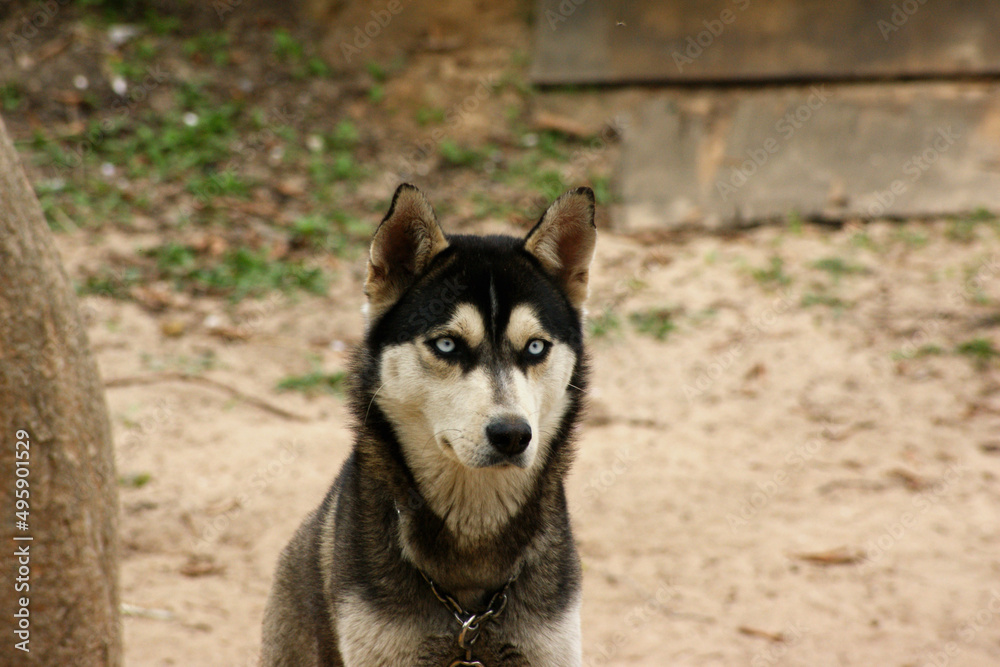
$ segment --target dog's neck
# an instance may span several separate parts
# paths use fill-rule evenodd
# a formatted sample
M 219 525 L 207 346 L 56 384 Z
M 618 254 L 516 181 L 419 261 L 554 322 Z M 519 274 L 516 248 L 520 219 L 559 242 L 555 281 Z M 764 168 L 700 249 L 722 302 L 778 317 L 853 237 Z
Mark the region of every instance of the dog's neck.
M 444 586 L 464 604 L 475 606 L 479 600 L 515 576 L 532 547 L 531 538 L 539 528 L 541 515 L 546 511 L 537 503 L 546 492 L 536 471 L 516 469 L 470 469 L 455 463 L 455 469 L 442 469 L 429 485 L 418 480 L 403 502 L 396 502 L 401 550 L 406 560 Z
M 545 551 L 566 538 L 561 532 L 568 523 L 563 484 L 569 456 L 565 445 L 541 459 L 536 470 L 469 469 L 441 470 L 433 486 L 439 493 L 427 493 L 421 480 L 415 479 L 399 453 L 396 457 L 386 445 L 386 431 L 376 426 L 374 431 L 367 428 L 357 444 L 362 456 L 375 458 L 381 474 L 361 480 L 365 503 L 372 507 L 385 505 L 384 510 L 374 514 L 392 517 L 391 525 L 387 525 L 399 547 L 400 558 L 433 579 L 465 605 L 473 609 L 527 565 L 541 558 Z M 523 479 L 515 480 L 503 475 L 515 472 L 525 475 Z
M 514 467 L 472 469 L 455 460 L 439 456 L 431 456 L 414 470 L 416 487 L 414 496 L 422 499 L 430 510 L 444 521 L 445 526 L 460 548 L 466 548 L 496 536 L 519 511 L 536 483 L 541 461 L 527 470 Z
M 514 512 L 507 521 L 479 534 L 479 538 L 455 535 L 440 516 L 430 508 L 430 504 L 413 496 L 408 504 L 396 503 L 399 543 L 403 559 L 450 593 L 466 609 L 480 609 L 496 591 L 512 580 L 517 579 L 524 569 L 531 569 L 565 541 L 561 528 L 568 522 L 561 478 L 543 479 L 534 486 L 520 511 Z

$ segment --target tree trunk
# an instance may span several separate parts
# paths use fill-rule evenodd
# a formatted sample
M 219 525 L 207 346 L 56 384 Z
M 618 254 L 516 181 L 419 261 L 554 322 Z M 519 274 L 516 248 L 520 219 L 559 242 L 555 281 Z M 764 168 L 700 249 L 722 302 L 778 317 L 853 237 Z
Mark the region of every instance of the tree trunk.
M 0 541 L 0 655 L 2 664 L 60 666 L 121 665 L 118 586 L 117 485 L 104 392 L 87 341 L 75 298 L 40 208 L 0 118 Z

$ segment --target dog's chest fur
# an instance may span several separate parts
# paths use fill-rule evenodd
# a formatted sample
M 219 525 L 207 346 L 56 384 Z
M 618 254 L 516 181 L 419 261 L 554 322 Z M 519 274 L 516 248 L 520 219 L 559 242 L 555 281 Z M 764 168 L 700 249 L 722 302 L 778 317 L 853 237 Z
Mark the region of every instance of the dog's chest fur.
M 508 604 L 497 618 L 484 622 L 473 656 L 487 666 L 580 666 L 579 608 L 580 604 L 579 563 L 565 516 L 565 503 L 559 484 L 551 483 L 539 490 L 538 504 L 514 518 L 487 545 L 472 545 L 465 553 L 427 506 L 400 509 L 396 501 L 383 497 L 372 480 L 384 474 L 375 463 L 354 457 L 348 463 L 320 513 L 324 518 L 303 529 L 336 539 L 319 539 L 314 571 L 322 578 L 314 584 L 324 591 L 326 623 L 332 630 L 327 642 L 338 647 L 339 657 L 316 664 L 444 667 L 463 656 L 457 641 L 461 625 L 412 564 L 458 591 L 460 583 L 484 577 L 494 583 L 474 600 L 462 598 L 463 607 L 482 612 L 485 601 L 515 566 L 522 569 L 507 590 Z M 401 528 L 404 515 L 411 518 L 413 530 L 409 538 Z
M 363 600 L 347 600 L 341 607 L 342 617 L 338 624 L 341 651 L 346 664 L 380 665 L 386 667 L 443 667 L 466 655 L 456 646 L 458 623 L 454 620 L 450 628 L 455 634 L 428 636 L 430 628 L 419 619 L 405 617 L 389 620 L 374 612 Z M 525 631 L 507 633 L 501 628 L 485 627 L 474 645 L 473 657 L 487 667 L 521 667 L 544 665 L 554 667 L 578 667 L 581 663 L 579 627 L 579 607 L 578 603 L 560 619 L 524 623 L 529 619 L 514 619 L 509 622 L 510 627 Z

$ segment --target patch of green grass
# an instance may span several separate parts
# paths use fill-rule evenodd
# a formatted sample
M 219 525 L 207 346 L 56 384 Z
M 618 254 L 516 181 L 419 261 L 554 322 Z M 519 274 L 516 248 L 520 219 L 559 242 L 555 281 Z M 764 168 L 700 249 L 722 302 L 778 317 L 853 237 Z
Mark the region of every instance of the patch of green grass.
M 510 205 L 505 202 L 495 199 L 484 193 L 480 192 L 474 192 L 471 198 L 474 205 L 474 216 L 478 218 L 505 218 L 515 211 Z
M 497 178 L 519 191 L 529 190 L 538 195 L 536 202 L 550 202 L 570 188 L 558 167 L 560 162 L 544 156 L 534 147 L 523 152 L 523 154 L 510 162 L 505 169 L 497 173 Z M 597 195 L 597 190 L 601 190 L 600 197 L 611 196 L 611 190 L 608 181 L 601 182 L 599 178 L 592 184 Z
M 272 34 L 272 48 L 276 57 L 285 62 L 298 63 L 305 57 L 305 50 L 301 42 L 287 30 L 282 28 L 277 28 Z
M 19 84 L 14 82 L 9 82 L 0 86 L 0 105 L 5 112 L 14 112 L 18 110 L 25 99 L 25 95 L 23 90 Z
M 37 181 L 33 185 L 37 197 L 50 228 L 54 231 L 68 231 L 61 223 L 61 220 L 56 219 L 57 211 L 61 211 L 60 205 L 65 196 L 65 192 L 68 186 L 67 182 L 61 178 Z
M 367 94 L 368 100 L 373 104 L 378 104 L 385 98 L 385 90 L 383 85 L 376 84 L 369 87 Z
M 486 160 L 487 156 L 486 151 L 463 146 L 450 139 L 445 139 L 439 145 L 438 149 L 443 162 L 446 167 L 459 167 L 474 168 L 480 165 Z
M 919 358 L 929 356 L 937 356 L 945 354 L 945 349 L 939 345 L 935 344 L 925 344 L 910 353 L 902 350 L 894 351 L 891 358 L 895 361 L 900 361 L 908 359 Z
M 209 106 L 211 102 L 209 94 L 206 90 L 202 82 L 195 80 L 183 80 L 178 82 L 175 92 L 176 104 L 181 108 L 187 110 L 195 110 Z
M 61 142 L 51 139 L 37 128 L 29 141 L 19 142 L 18 147 L 29 146 L 32 152 L 32 162 L 37 166 L 52 166 L 60 168 L 75 168 L 81 166 L 83 158 L 76 147 L 64 146 Z
M 978 230 L 985 224 L 996 225 L 997 219 L 995 215 L 985 209 L 978 209 L 971 214 L 958 218 L 952 219 L 945 234 L 948 239 L 959 243 L 968 244 L 974 242 L 978 236 Z
M 866 231 L 858 231 L 853 234 L 850 239 L 850 242 L 853 246 L 873 252 L 879 252 L 879 246 Z
M 95 229 L 110 223 L 128 224 L 137 205 L 118 186 L 96 177 L 91 177 L 78 180 L 53 179 L 39 182 L 35 184 L 36 193 L 50 228 L 54 231 L 68 231 L 78 228 Z
M 140 358 L 143 368 L 150 371 L 176 371 L 193 375 L 201 375 L 220 366 L 220 361 L 214 349 L 208 348 L 193 357 L 185 354 L 157 356 L 147 352 L 140 353 Z M 112 329 L 112 320 L 108 320 L 109 330 L 117 331 L 121 330 L 120 322 L 115 323 Z
M 157 43 L 153 38 L 147 37 L 143 37 L 135 41 L 131 49 L 132 58 L 140 63 L 147 64 L 151 63 L 159 55 L 159 48 Z
M 325 186 L 337 182 L 357 182 L 364 178 L 366 172 L 349 151 L 342 150 L 334 152 L 331 156 L 314 155 L 310 158 L 308 169 L 312 181 L 319 187 Z
M 968 265 L 963 268 L 963 272 L 964 278 L 962 283 L 966 298 L 974 303 L 978 305 L 989 305 L 991 300 L 983 285 L 987 282 L 983 271 L 984 267 L 989 266 L 989 260 L 985 258 L 974 264 Z
M 158 36 L 163 36 L 178 33 L 182 25 L 179 17 L 160 13 L 151 8 L 146 8 L 143 14 L 143 23 L 149 28 L 151 33 Z M 126 3 L 130 0 L 122 0 Z
M 801 301 L 801 307 L 808 307 L 820 305 L 838 309 L 846 308 L 849 304 L 838 297 L 830 295 L 818 293 L 806 293 Z
M 491 91 L 502 91 L 509 88 L 513 90 L 522 98 L 528 98 L 532 97 L 537 93 L 538 89 L 527 81 L 525 77 L 521 71 L 507 70 L 501 76 Z
M 290 68 L 291 75 L 296 79 L 303 79 L 308 76 L 319 77 L 326 77 L 332 73 L 330 66 L 320 57 L 316 55 L 301 42 L 295 35 L 283 28 L 277 28 L 272 34 L 272 50 L 276 58 L 286 66 Z
M 955 349 L 956 353 L 967 357 L 975 363 L 977 367 L 984 368 L 992 362 L 1000 357 L 1000 351 L 996 348 L 991 340 L 984 338 L 977 338 L 958 344 Z
M 631 276 L 625 281 L 624 286 L 627 291 L 631 293 L 636 293 L 648 287 L 648 283 L 637 276 Z
M 904 227 L 893 231 L 893 238 L 898 241 L 911 248 L 917 249 L 926 246 L 929 242 L 929 238 L 926 234 Z
M 673 311 L 666 309 L 654 309 L 650 310 L 634 312 L 629 315 L 629 320 L 638 332 L 649 335 L 660 341 L 665 340 L 671 332 L 675 331 L 677 326 L 673 319 Z
M 784 262 L 779 256 L 772 256 L 768 266 L 764 268 L 753 269 L 751 274 L 754 279 L 763 286 L 770 288 L 787 285 L 791 283 L 793 279 L 784 271 Z
M 414 119 L 419 126 L 426 126 L 432 124 L 442 124 L 445 120 L 445 111 L 438 107 L 421 107 L 414 112 Z
M 142 273 L 138 268 L 129 267 L 119 271 L 106 269 L 95 275 L 87 276 L 82 283 L 78 284 L 76 290 L 79 295 L 99 295 L 121 300 L 129 299 L 130 295 L 130 288 L 142 282 Z
M 388 70 L 381 63 L 374 61 L 369 61 L 365 63 L 365 68 L 372 80 L 380 84 L 385 82 L 388 80 L 389 76 Z
M 524 69 L 528 67 L 532 60 L 531 52 L 518 48 L 514 48 L 508 55 L 508 64 L 512 67 Z M 530 21 L 530 17 L 533 12 L 530 5 L 524 8 L 524 17 L 526 23 Z
M 196 261 L 197 253 L 190 247 L 174 242 L 169 242 L 146 253 L 156 260 L 159 268 L 164 271 L 172 273 L 178 270 L 183 270 L 194 266 Z
M 187 187 L 188 191 L 195 195 L 202 201 L 208 201 L 217 196 L 225 196 L 245 198 L 249 196 L 250 186 L 234 169 L 228 169 L 222 172 L 205 175 L 195 175 L 188 182 Z
M 786 226 L 789 232 L 797 236 L 801 235 L 804 227 L 804 221 L 799 212 L 793 210 L 786 216 Z
M 711 319 L 717 316 L 719 312 L 717 308 L 708 308 L 693 312 L 689 316 L 689 321 L 693 324 L 698 325 Z
M 152 479 L 152 475 L 148 472 L 141 472 L 137 473 L 133 473 L 119 476 L 119 485 L 123 487 L 136 489 L 141 488 L 149 483 Z
M 560 172 L 552 169 L 544 169 L 536 172 L 532 175 L 529 185 L 535 190 L 548 199 L 554 199 L 567 190 L 568 186 L 564 180 Z
M 147 251 L 148 255 L 156 260 L 160 277 L 173 280 L 176 289 L 187 289 L 200 293 L 229 297 L 233 302 L 248 296 L 258 297 L 272 290 L 290 291 L 301 290 L 317 294 L 324 294 L 327 286 L 326 277 L 321 269 L 307 267 L 300 262 L 268 258 L 266 251 L 243 247 L 230 250 L 217 258 L 202 257 L 190 247 L 171 242 Z
M 537 143 L 535 148 L 543 157 L 561 161 L 567 159 L 570 151 L 573 138 L 563 133 L 551 130 L 546 130 L 537 133 Z
M 863 266 L 849 262 L 839 257 L 826 257 L 815 262 L 811 265 L 815 269 L 827 272 L 833 277 L 838 278 L 848 275 L 855 275 L 868 273 L 869 270 Z
M 313 395 L 321 391 L 336 395 L 343 395 L 347 374 L 343 371 L 338 371 L 331 373 L 327 373 L 320 370 L 316 370 L 305 374 L 289 376 L 281 380 L 277 385 L 278 391 L 297 391 L 309 395 Z
M 352 154 L 345 151 L 341 151 L 334 155 L 331 173 L 335 179 L 343 181 L 355 181 L 359 180 L 364 176 L 364 172 L 360 165 L 356 162 Z
M 321 215 L 311 215 L 300 218 L 293 222 L 292 229 L 293 243 L 298 244 L 307 244 L 319 247 L 321 239 L 323 239 L 330 233 L 332 226 L 329 219 Z
M 184 41 L 182 51 L 191 60 L 200 62 L 207 58 L 217 67 L 224 67 L 230 64 L 231 60 L 230 53 L 231 37 L 228 32 L 217 31 L 219 32 L 202 32 Z
M 332 70 L 328 64 L 318 56 L 313 56 L 308 59 L 306 65 L 306 69 L 311 76 L 318 77 L 327 77 L 332 74 Z
M 974 222 L 964 219 L 957 219 L 951 221 L 945 235 L 948 239 L 960 243 L 969 244 L 976 240 L 977 234 L 978 224 Z
M 621 329 L 621 321 L 617 314 L 611 309 L 607 309 L 597 315 L 590 317 L 587 322 L 587 328 L 592 338 L 601 338 L 620 331 Z
M 190 181 L 195 173 L 211 174 L 234 155 L 231 146 L 238 136 L 237 126 L 242 114 L 242 105 L 234 103 L 211 105 L 206 101 L 204 105 L 183 113 L 175 109 L 160 116 L 151 112 L 144 114 L 137 123 L 127 128 L 118 128 L 101 136 L 100 141 L 93 142 L 93 155 L 96 160 L 109 162 L 124 169 L 128 177 L 137 178 L 154 174 L 161 180 L 177 180 Z
M 340 211 L 327 214 L 314 214 L 297 219 L 293 224 L 291 242 L 295 246 L 302 246 L 342 256 L 348 256 L 363 249 L 370 239 L 372 231 L 371 225 L 365 221 Z
M 255 107 L 250 109 L 248 115 L 251 126 L 255 130 L 263 130 L 269 127 L 270 122 L 269 115 L 266 110 L 260 107 Z M 193 101 L 191 106 L 195 106 L 199 103 Z
M 607 205 L 616 202 L 610 176 L 590 176 L 590 184 L 594 192 L 597 204 L 602 205 Z
M 142 61 L 136 58 L 124 58 L 111 61 L 110 66 L 113 72 L 130 81 L 139 81 L 147 72 Z
M 981 207 L 971 212 L 967 217 L 970 221 L 977 222 L 996 222 L 998 219 L 997 214 L 985 208 Z
M 332 132 L 325 136 L 325 144 L 329 147 L 336 150 L 347 150 L 356 146 L 360 140 L 360 133 L 355 124 L 349 120 L 341 120 L 334 128 Z

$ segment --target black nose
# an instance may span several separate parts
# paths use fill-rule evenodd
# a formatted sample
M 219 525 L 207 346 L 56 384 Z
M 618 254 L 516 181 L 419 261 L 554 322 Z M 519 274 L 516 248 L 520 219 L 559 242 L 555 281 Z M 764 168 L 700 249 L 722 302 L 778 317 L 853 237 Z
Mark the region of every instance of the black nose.
M 491 445 L 500 452 L 508 456 L 515 456 L 523 452 L 529 445 L 532 435 L 531 427 L 525 419 L 518 417 L 506 417 L 494 420 L 486 428 L 486 435 Z

